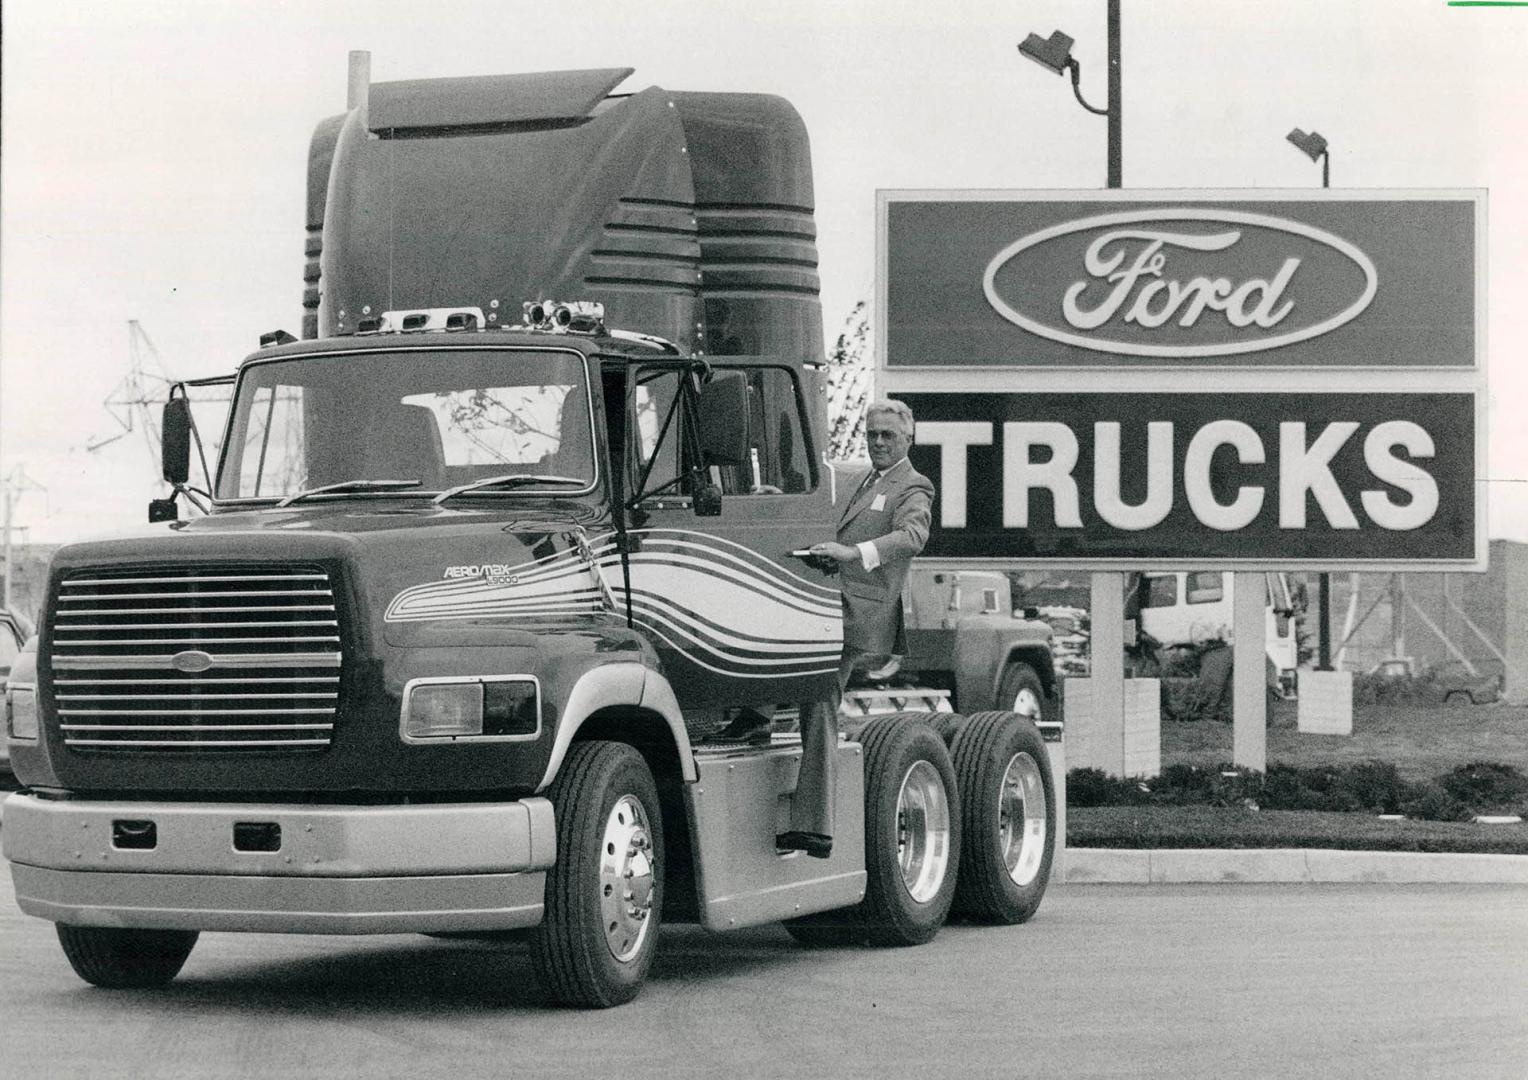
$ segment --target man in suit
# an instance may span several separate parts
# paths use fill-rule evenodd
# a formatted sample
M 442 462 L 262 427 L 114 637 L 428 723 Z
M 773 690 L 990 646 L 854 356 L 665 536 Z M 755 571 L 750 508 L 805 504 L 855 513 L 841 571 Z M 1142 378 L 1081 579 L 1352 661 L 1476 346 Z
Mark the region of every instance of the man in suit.
M 908 406 L 898 401 L 877 401 L 865 409 L 866 437 L 872 469 L 849 484 L 850 496 L 842 504 L 836 539 L 812 545 L 810 554 L 837 565 L 844 613 L 844 643 L 838 687 L 840 697 L 854 669 L 906 651 L 902 614 L 902 589 L 911 559 L 921 551 L 928 537 L 934 486 L 913 468 L 906 455 L 914 437 L 914 419 Z M 837 699 L 805 710 L 802 721 L 803 755 L 789 831 L 777 837 L 777 846 L 824 858 L 831 855 L 833 766 L 837 737 Z

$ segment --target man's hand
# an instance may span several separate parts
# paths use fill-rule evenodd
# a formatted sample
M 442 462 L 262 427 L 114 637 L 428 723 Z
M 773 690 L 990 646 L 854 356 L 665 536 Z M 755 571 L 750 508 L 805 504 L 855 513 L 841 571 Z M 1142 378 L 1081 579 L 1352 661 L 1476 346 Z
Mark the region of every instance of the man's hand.
M 861 556 L 857 547 L 831 541 L 814 544 L 810 547 L 809 552 L 812 556 L 825 559 L 830 559 L 839 564 L 860 561 Z

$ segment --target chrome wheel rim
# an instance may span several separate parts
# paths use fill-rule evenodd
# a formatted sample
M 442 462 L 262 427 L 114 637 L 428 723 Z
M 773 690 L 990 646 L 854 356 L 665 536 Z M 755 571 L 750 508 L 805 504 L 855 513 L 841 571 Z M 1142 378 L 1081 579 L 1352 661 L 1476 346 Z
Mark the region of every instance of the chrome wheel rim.
M 1044 787 L 1039 765 L 1031 755 L 1021 752 L 1011 758 L 1005 770 L 999 792 L 999 841 L 1008 876 L 1016 885 L 1025 886 L 1034 881 L 1039 872 L 1045 846 L 1047 827 Z
M 1040 719 L 1042 715 L 1042 704 L 1039 698 L 1031 687 L 1025 686 L 1018 691 L 1012 704 L 1011 711 L 1032 721 Z
M 600 901 L 601 921 L 607 947 L 616 961 L 627 962 L 638 954 L 650 929 L 656 870 L 647 815 L 640 801 L 630 794 L 616 801 L 607 818 L 600 850 Z
M 915 902 L 927 903 L 937 895 L 949 870 L 951 826 L 950 802 L 939 770 L 930 762 L 921 759 L 913 764 L 903 778 L 897 800 L 897 855 L 904 886 Z

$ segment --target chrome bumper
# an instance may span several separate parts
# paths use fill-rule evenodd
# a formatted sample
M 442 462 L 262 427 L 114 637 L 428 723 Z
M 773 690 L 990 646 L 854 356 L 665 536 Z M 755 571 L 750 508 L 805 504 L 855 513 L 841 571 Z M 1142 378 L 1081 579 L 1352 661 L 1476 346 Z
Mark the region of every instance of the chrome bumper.
M 28 794 L 6 799 L 0 843 L 11 864 L 18 904 L 25 913 L 78 925 L 317 933 L 389 933 L 501 929 L 535 925 L 541 918 L 545 872 L 555 858 L 555 829 L 551 803 L 539 797 L 501 804 L 459 804 L 375 807 L 45 800 Z

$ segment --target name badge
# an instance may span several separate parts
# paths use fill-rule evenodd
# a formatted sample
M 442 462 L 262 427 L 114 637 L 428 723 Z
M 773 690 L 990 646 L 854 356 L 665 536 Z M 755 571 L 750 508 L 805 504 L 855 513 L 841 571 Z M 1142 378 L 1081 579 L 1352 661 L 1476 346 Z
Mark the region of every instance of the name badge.
M 869 509 L 873 511 L 880 511 L 884 509 L 886 504 L 886 497 L 884 492 L 876 495 L 871 504 Z

